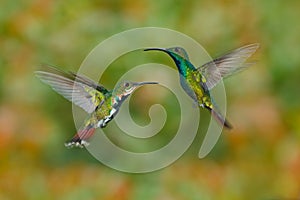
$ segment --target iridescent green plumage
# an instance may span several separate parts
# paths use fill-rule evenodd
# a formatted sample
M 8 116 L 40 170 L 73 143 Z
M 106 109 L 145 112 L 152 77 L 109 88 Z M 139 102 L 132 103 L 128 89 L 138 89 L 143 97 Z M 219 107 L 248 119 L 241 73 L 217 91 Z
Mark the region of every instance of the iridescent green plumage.
M 87 140 L 93 135 L 96 128 L 104 128 L 115 116 L 124 100 L 137 88 L 146 84 L 158 84 L 155 82 L 138 82 L 124 81 L 117 84 L 114 90 L 109 90 L 84 76 L 72 73 L 73 72 L 67 73 L 54 68 L 48 67 L 47 70 L 34 72 L 38 78 L 40 78 L 45 83 L 49 85 L 57 92 L 67 99 L 83 109 L 90 114 L 84 122 L 82 126 L 74 137 L 68 142 L 64 144 L 68 147 L 74 147 L 72 146 L 82 147 L 88 144 Z
M 184 49 L 180 47 L 174 47 L 166 49 L 158 48 L 153 48 L 145 49 L 145 51 L 155 50 L 162 51 L 166 53 L 172 58 L 176 65 L 180 75 L 180 81 L 181 85 L 187 94 L 200 106 L 208 109 L 218 122 L 228 128 L 232 128 L 229 122 L 223 116 L 219 111 L 209 91 L 219 82 L 224 78 L 229 76 L 249 66 L 250 63 L 245 63 L 246 60 L 256 51 L 259 46 L 258 44 L 252 44 L 240 48 L 233 51 L 225 55 L 203 65 L 197 68 L 190 62 L 188 55 Z

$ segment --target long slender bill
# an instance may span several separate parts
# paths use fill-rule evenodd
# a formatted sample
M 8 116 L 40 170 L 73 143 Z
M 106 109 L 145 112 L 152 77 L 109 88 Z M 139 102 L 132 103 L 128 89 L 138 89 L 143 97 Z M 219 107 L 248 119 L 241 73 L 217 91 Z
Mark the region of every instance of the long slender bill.
M 140 86 L 148 84 L 160 84 L 157 82 L 138 82 L 136 83 L 139 87 Z
M 167 52 L 167 50 L 162 48 L 146 48 L 148 49 L 144 49 L 144 51 L 162 51 Z

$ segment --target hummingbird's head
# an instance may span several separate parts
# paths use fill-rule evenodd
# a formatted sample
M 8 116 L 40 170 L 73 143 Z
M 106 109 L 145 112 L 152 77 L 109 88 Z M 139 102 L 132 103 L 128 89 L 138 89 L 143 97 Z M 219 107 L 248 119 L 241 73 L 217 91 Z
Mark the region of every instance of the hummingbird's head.
M 113 92 L 113 97 L 112 102 L 113 100 L 113 105 L 117 104 L 124 101 L 127 97 L 135 91 L 138 87 L 148 84 L 158 84 L 158 82 L 138 82 L 126 81 L 122 81 L 116 86 Z
M 172 47 L 170 48 L 165 48 L 167 49 L 161 48 L 150 48 L 143 50 L 146 51 L 161 51 L 166 53 L 172 58 L 175 63 L 177 68 L 178 68 L 180 74 L 185 76 L 186 72 L 186 68 L 194 68 L 190 62 L 189 59 L 188 55 L 184 48 L 180 47 Z
M 180 47 L 172 47 L 170 48 L 148 48 L 143 50 L 146 51 L 162 51 L 166 53 L 173 58 L 174 61 L 184 58 L 185 60 L 189 60 L 189 59 L 188 55 L 184 48 Z

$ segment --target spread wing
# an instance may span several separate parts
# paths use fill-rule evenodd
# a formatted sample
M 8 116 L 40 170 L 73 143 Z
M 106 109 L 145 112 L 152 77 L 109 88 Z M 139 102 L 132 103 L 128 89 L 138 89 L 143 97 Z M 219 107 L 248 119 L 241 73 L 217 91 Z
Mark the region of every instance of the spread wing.
M 217 83 L 221 81 L 222 78 L 225 78 L 242 70 L 250 66 L 253 63 L 245 62 L 258 48 L 259 44 L 255 43 L 257 44 L 252 44 L 244 46 L 226 54 L 203 65 L 197 69 L 206 79 L 206 84 L 208 88 L 208 89 L 212 89 Z
M 81 75 L 75 74 L 71 72 L 67 73 L 51 67 L 47 67 L 47 70 L 41 71 L 36 71 L 35 73 L 38 78 L 45 83 L 49 85 L 57 92 L 67 99 L 72 102 L 76 105 L 84 109 L 86 112 L 91 113 L 95 110 L 96 107 L 104 102 L 106 95 L 109 91 L 102 86 L 87 78 Z

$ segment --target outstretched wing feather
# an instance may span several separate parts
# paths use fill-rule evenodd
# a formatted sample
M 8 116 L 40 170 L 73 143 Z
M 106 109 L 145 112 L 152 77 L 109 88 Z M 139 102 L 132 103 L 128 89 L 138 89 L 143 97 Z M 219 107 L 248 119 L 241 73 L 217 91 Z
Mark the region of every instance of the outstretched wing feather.
M 244 46 L 226 54 L 203 65 L 197 69 L 206 79 L 206 84 L 208 88 L 208 89 L 212 89 L 217 83 L 221 81 L 222 78 L 225 78 L 238 72 L 239 72 L 248 67 L 254 63 L 244 62 L 258 49 L 259 45 L 260 44 L 254 43 L 256 44 L 252 44 Z
M 45 83 L 49 85 L 57 92 L 67 99 L 72 102 L 76 105 L 84 109 L 86 112 L 91 113 L 95 110 L 96 106 L 98 105 L 106 98 L 105 95 L 108 91 L 102 86 L 85 77 L 71 73 L 66 73 L 58 70 L 54 68 L 50 68 L 46 71 L 36 71 L 35 73 L 38 78 Z

